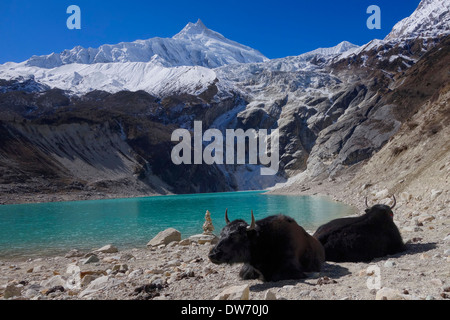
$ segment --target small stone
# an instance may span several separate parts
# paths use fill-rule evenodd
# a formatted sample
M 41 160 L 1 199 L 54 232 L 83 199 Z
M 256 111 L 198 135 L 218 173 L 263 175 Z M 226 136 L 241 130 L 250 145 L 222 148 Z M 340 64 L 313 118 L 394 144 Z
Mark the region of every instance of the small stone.
M 173 259 L 175 260 L 168 261 L 166 265 L 167 267 L 171 267 L 180 266 L 182 262 L 178 259 Z
M 4 294 L 3 292 L 3 297 L 6 299 L 18 296 L 21 296 L 23 286 L 20 285 L 10 284 L 5 288 Z
M 140 276 L 144 273 L 142 269 L 138 269 L 133 271 L 128 274 L 128 278 L 133 279 L 131 278 L 136 278 Z
M 317 283 L 318 285 L 333 284 L 337 283 L 337 281 L 326 276 L 322 277 L 317 280 Z
M 97 291 L 106 287 L 108 283 L 109 279 L 109 276 L 102 276 L 96 279 L 91 282 L 90 283 L 85 290 L 82 291 L 79 296 L 81 298 L 85 296 L 89 295 L 96 292 Z
M 128 253 L 126 253 L 120 256 L 120 260 L 128 261 L 135 258 L 132 254 Z
M 179 245 L 186 246 L 186 245 L 190 245 L 191 241 L 188 237 L 187 239 L 184 239 L 179 242 Z
M 33 272 L 42 272 L 46 270 L 46 267 L 42 265 L 38 265 L 37 267 L 36 265 L 33 269 Z
M 89 256 L 83 263 L 84 264 L 86 264 L 98 262 L 100 261 L 97 255 L 93 254 Z
M 128 265 L 126 264 L 116 264 L 115 266 L 114 264 L 112 271 L 115 272 L 125 273 L 128 269 Z
M 440 194 L 442 194 L 443 191 L 442 190 L 432 189 L 431 192 L 431 200 L 435 200 Z
M 38 290 L 37 290 L 33 288 L 28 288 L 23 295 L 25 297 L 29 299 L 31 299 L 37 296 L 41 295 L 39 288 Z
M 421 222 L 422 224 L 426 222 L 430 222 L 434 220 L 435 218 L 434 216 L 426 214 L 422 214 L 424 215 L 420 215 L 417 219 L 417 221 L 420 225 Z
M 65 258 L 82 257 L 84 254 L 83 253 L 76 249 L 73 249 L 69 251 L 65 256 Z
M 378 300 L 405 300 L 404 296 L 398 291 L 398 290 L 386 287 L 383 287 L 377 291 L 375 299 Z
M 264 300 L 277 300 L 276 296 L 277 295 L 270 290 L 265 291 Z
M 379 200 L 387 198 L 389 195 L 389 191 L 388 189 L 384 189 L 374 194 L 374 198 L 377 200 Z
M 400 201 L 404 202 L 408 202 L 412 199 L 412 195 L 410 193 L 406 192 L 403 192 L 399 194 Z
M 118 252 L 118 248 L 110 244 L 108 244 L 94 251 L 94 252 L 99 253 L 114 253 Z
M 249 285 L 242 285 L 240 286 L 233 286 L 228 288 L 224 290 L 218 295 L 213 299 L 216 300 L 249 300 Z
M 75 264 L 70 264 L 67 266 L 66 273 L 68 274 L 72 274 L 79 273 L 81 271 L 79 266 Z
M 87 274 L 89 275 L 85 275 L 81 280 L 81 284 L 80 282 L 81 287 L 85 287 L 91 283 L 92 281 L 96 279 L 97 278 L 93 275 Z
M 45 294 L 48 295 L 52 293 L 59 292 L 64 292 L 65 290 L 63 286 L 56 286 L 54 287 L 53 287 L 48 290 L 47 290 Z
M 309 296 L 309 295 L 311 291 L 309 290 L 303 290 L 299 292 L 299 296 Z
M 55 276 L 54 276 L 49 279 L 41 281 L 40 285 L 45 288 L 52 288 L 58 286 L 63 286 L 66 284 L 66 280 L 63 279 L 61 275 L 57 275 Z
M 389 268 L 391 268 L 395 266 L 397 264 L 393 261 L 389 260 L 385 262 L 384 267 Z
M 218 237 L 212 234 L 210 235 L 202 234 L 198 234 L 196 235 L 190 236 L 189 239 L 191 243 L 206 244 L 214 244 L 218 242 Z
M 145 273 L 148 274 L 163 274 L 164 272 L 164 270 L 155 268 L 156 269 L 145 270 Z

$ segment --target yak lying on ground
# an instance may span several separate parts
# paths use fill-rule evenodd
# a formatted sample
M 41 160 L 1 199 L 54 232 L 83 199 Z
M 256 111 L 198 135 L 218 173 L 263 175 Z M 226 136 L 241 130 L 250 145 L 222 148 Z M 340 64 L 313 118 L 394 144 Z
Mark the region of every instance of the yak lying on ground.
M 369 208 L 366 201 L 366 212 L 363 216 L 337 219 L 331 221 L 319 227 L 313 236 L 319 240 L 325 248 L 326 258 L 327 261 L 341 262 L 366 262 L 375 258 L 397 253 L 405 249 L 400 233 L 393 220 L 393 214 L 392 210 L 396 203 L 394 195 L 394 203 L 392 207 L 385 205 L 377 204 Z
M 237 263 L 245 263 L 240 273 L 242 279 L 252 279 L 261 277 L 265 281 L 274 281 L 306 278 L 304 272 L 319 271 L 325 260 L 325 252 L 319 241 L 310 235 L 290 217 L 282 215 L 269 216 L 256 222 L 252 210 L 251 215 L 251 225 L 240 219 L 230 222 L 226 210 L 225 214 L 226 226 L 222 229 L 218 243 L 210 250 L 209 259 L 214 263 L 219 264 L 226 263 L 230 264 Z

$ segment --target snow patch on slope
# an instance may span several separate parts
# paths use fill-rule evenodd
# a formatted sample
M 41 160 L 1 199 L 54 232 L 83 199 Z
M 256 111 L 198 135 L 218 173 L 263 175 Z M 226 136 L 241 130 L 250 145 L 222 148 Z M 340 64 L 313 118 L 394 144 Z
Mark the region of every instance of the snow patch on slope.
M 395 25 L 385 40 L 412 38 L 421 37 L 436 37 L 450 33 L 450 2 L 447 0 L 422 0 L 416 10 L 408 17 L 402 20 Z

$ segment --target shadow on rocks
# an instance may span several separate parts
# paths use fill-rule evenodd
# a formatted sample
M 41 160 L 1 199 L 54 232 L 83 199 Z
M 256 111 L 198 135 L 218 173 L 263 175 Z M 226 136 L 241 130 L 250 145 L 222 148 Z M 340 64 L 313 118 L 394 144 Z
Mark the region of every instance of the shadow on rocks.
M 306 278 L 302 279 L 285 280 L 273 282 L 266 282 L 255 284 L 250 287 L 250 290 L 254 292 L 259 292 L 264 291 L 271 288 L 280 288 L 286 286 L 294 286 L 299 283 L 303 283 L 307 285 L 314 286 L 318 284 L 337 283 L 332 279 L 336 279 L 346 275 L 350 274 L 347 268 L 341 266 L 336 264 L 325 263 L 323 267 L 321 272 L 304 272 L 307 276 Z M 314 280 L 317 279 L 317 282 L 306 282 L 309 280 Z
M 402 252 L 398 253 L 399 256 L 407 254 L 415 254 L 424 252 L 435 249 L 437 246 L 436 242 L 424 243 L 413 242 L 409 242 L 405 244 L 405 250 Z

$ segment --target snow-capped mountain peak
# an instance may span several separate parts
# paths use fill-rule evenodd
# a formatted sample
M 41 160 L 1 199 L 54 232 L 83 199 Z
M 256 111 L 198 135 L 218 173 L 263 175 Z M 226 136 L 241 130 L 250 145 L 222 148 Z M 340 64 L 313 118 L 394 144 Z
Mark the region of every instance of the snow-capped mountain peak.
M 197 36 L 201 35 L 205 35 L 209 36 L 214 35 L 219 35 L 223 38 L 220 34 L 209 29 L 208 29 L 200 19 L 195 23 L 189 22 L 181 31 L 171 38 L 176 39 L 190 39 Z
M 171 38 L 161 38 L 157 37 L 144 40 L 138 40 L 131 42 L 122 42 L 114 45 L 106 44 L 96 48 L 85 48 L 80 46 L 58 53 L 40 56 L 34 56 L 25 62 L 26 65 L 49 69 L 73 63 L 86 64 L 107 63 L 148 62 L 158 57 L 158 61 L 166 67 L 187 66 L 201 66 L 209 68 L 213 68 L 232 63 L 262 62 L 268 59 L 258 51 L 228 39 L 218 33 L 207 28 L 199 19 L 195 24 L 190 22 L 177 34 Z
M 400 39 L 422 37 L 436 37 L 442 35 L 450 34 L 450 2 L 447 0 L 422 0 L 415 11 L 408 17 L 402 20 L 395 25 L 390 33 L 386 36 L 385 40 L 392 40 L 398 38 Z
M 196 23 L 188 23 L 184 29 L 171 38 L 154 38 L 110 45 L 106 44 L 96 48 L 86 48 L 79 46 L 61 52 L 40 56 L 34 56 L 21 63 L 7 63 L 0 66 L 0 79 L 15 79 L 19 77 L 28 78 L 33 75 L 38 83 L 71 91 L 77 94 L 85 93 L 96 89 L 114 92 L 122 90 L 145 90 L 155 95 L 181 91 L 196 94 L 206 89 L 216 78 L 216 74 L 212 69 L 226 65 L 268 61 L 266 57 L 256 50 L 228 39 L 218 33 L 207 28 L 199 19 Z
M 335 46 L 327 48 L 319 48 L 301 55 L 302 57 L 306 57 L 318 55 L 325 56 L 331 56 L 341 54 L 349 51 L 355 49 L 359 48 L 359 46 L 351 43 L 347 41 L 343 41 Z

